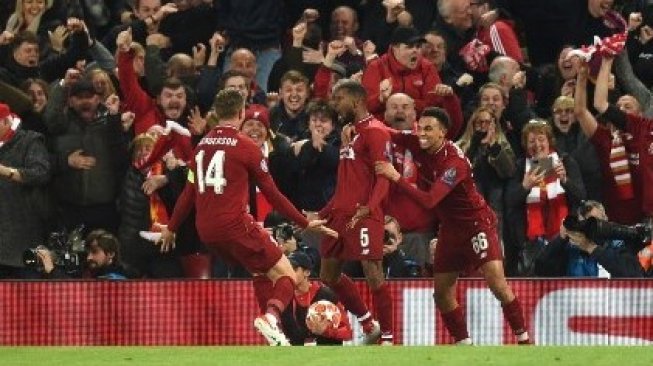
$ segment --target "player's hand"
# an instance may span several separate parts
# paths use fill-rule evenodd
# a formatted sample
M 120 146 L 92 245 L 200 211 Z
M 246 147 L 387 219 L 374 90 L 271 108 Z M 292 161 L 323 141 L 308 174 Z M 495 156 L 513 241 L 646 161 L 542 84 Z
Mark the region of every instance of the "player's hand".
M 313 231 L 326 235 L 330 236 L 334 238 L 338 238 L 338 233 L 334 230 L 324 225 L 325 224 L 327 220 L 323 220 L 317 219 L 319 220 L 311 220 L 306 228 L 306 230 Z
M 161 231 L 161 236 L 160 240 L 155 243 L 155 245 L 160 245 L 161 247 L 160 252 L 165 253 L 175 248 L 175 233 L 168 229 L 167 225 L 163 225 L 157 224 Z
M 385 177 L 393 182 L 397 182 L 401 177 L 401 175 L 394 167 L 390 162 L 383 161 L 379 161 L 375 163 L 375 171 L 376 173 Z
M 350 123 L 343 126 L 341 133 L 341 142 L 342 146 L 345 146 L 351 143 L 356 132 L 355 130 L 355 126 Z
M 370 210 L 368 206 L 360 205 L 358 203 L 357 208 L 355 213 L 347 225 L 347 229 L 351 229 L 355 227 L 359 220 L 369 216 L 370 212 Z

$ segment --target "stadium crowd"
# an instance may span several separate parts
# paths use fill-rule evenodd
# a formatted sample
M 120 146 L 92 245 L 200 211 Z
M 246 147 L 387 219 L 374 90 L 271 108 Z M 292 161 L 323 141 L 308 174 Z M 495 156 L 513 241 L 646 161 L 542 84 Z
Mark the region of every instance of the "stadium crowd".
M 249 276 L 242 268 L 212 257 L 199 240 L 192 213 L 178 228 L 175 249 L 163 252 L 157 244 L 161 225 L 167 225 L 187 178 L 193 148 L 210 129 L 214 97 L 219 90 L 234 89 L 243 94 L 247 106 L 241 130 L 261 148 L 276 186 L 296 207 L 310 214 L 322 211 L 336 191 L 343 125 L 332 92 L 339 79 L 357 80 L 366 91 L 366 110 L 392 130 L 414 132 L 425 108 L 443 107 L 451 121 L 446 135 L 470 161 L 476 186 L 497 217 L 497 225 L 507 276 L 583 276 L 650 277 L 653 251 L 647 231 L 653 212 L 653 128 L 653 76 L 650 65 L 653 52 L 653 1 L 571 0 L 526 1 L 454 0 L 313 1 L 305 0 L 135 0 L 109 1 L 79 0 L 4 0 L 0 6 L 0 263 L 0 278 L 27 278 L 33 275 L 23 264 L 23 251 L 48 242 L 49 233 L 83 226 L 89 232 L 101 228 L 119 238 L 119 260 L 143 278 L 233 278 Z M 411 198 L 399 185 L 390 185 L 381 205 L 391 229 L 386 229 L 384 269 L 385 277 L 419 277 L 432 275 L 440 221 L 447 221 Z M 286 254 L 300 250 L 313 260 L 302 268 L 319 274 L 319 237 L 295 229 L 277 214 L 256 185 L 250 185 L 249 213 L 269 229 Z M 395 144 L 385 151 L 403 181 L 416 186 L 426 183 L 410 150 Z M 568 215 L 620 224 L 606 237 L 562 225 Z M 346 264 L 343 271 L 362 278 L 364 270 L 359 266 Z M 474 267 L 463 275 L 479 275 Z

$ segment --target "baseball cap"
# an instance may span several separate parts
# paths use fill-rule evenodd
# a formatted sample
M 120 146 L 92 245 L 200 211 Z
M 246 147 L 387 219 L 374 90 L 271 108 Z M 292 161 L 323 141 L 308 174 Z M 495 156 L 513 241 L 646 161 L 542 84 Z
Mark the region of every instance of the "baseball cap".
M 420 34 L 418 30 L 412 27 L 397 27 L 393 32 L 390 39 L 390 44 L 404 44 L 411 45 L 426 42 L 425 38 Z
M 302 251 L 296 250 L 289 255 L 288 258 L 293 267 L 299 267 L 303 268 L 307 270 L 312 270 L 314 266 L 313 261 L 310 256 Z
M 11 111 L 8 105 L 3 103 L 0 103 L 0 119 L 4 119 L 9 116 L 11 115 Z
M 69 92 L 69 96 L 79 96 L 85 94 L 89 94 L 93 95 L 98 93 L 97 92 L 91 81 L 87 79 L 81 79 L 70 86 Z
M 257 104 L 253 104 L 248 106 L 245 113 L 245 121 L 253 119 L 260 122 L 268 129 L 270 128 L 269 113 L 268 109 L 264 106 Z

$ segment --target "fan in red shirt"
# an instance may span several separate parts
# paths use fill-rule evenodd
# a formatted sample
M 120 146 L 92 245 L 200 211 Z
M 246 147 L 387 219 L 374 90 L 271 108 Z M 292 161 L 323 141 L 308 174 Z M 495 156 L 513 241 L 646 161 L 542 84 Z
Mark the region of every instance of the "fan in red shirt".
M 384 215 L 381 205 L 387 195 L 390 185 L 387 179 L 377 176 L 374 171 L 375 162 L 390 160 L 391 152 L 390 137 L 384 124 L 373 117 L 368 111 L 366 105 L 367 92 L 361 84 L 352 80 L 341 80 L 335 87 L 331 101 L 342 122 L 355 124 L 356 134 L 350 143 L 341 145 L 336 189 L 332 198 L 319 214 L 320 218 L 327 218 L 329 226 L 340 234 L 338 239 L 326 238 L 321 242 L 321 280 L 333 289 L 347 309 L 357 317 L 364 331 L 366 344 L 376 343 L 381 337 L 381 344 L 392 344 L 392 309 L 393 303 L 389 288 L 384 282 L 382 262 L 383 257 Z M 375 311 L 379 319 L 378 323 L 373 319 L 351 279 L 341 272 L 345 261 L 360 260 L 371 289 Z
M 405 180 L 392 164 L 384 162 L 376 163 L 376 171 L 396 183 L 398 187 L 426 208 L 434 211 L 440 223 L 438 242 L 434 256 L 434 297 L 445 326 L 459 344 L 471 344 L 464 314 L 455 297 L 455 285 L 460 273 L 470 269 L 480 268 L 488 285 L 502 305 L 504 315 L 515 334 L 519 343 L 529 343 L 521 306 L 505 279 L 500 246 L 496 227 L 497 223 L 496 216 L 476 188 L 472 175 L 472 167 L 462 151 L 445 137 L 450 124 L 449 117 L 443 109 L 430 107 L 425 109 L 418 123 L 416 134 L 393 133 L 393 142 L 410 150 L 419 170 L 418 188 Z
M 265 274 L 274 284 L 271 298 L 267 302 L 266 313 L 256 318 L 253 324 L 271 345 L 289 345 L 288 339 L 277 325 L 280 314 L 292 299 L 294 292 L 294 272 L 291 265 L 267 231 L 258 225 L 247 209 L 249 198 L 248 182 L 253 179 L 271 204 L 282 214 L 297 223 L 300 227 L 332 235 L 336 233 L 322 225 L 323 221 L 316 220 L 309 222 L 279 191 L 269 174 L 266 161 L 259 147 L 247 136 L 239 132 L 245 113 L 243 96 L 236 90 L 223 90 L 215 97 L 214 107 L 215 118 L 210 121 L 212 128 L 201 140 L 194 152 L 194 159 L 191 163 L 187 184 L 177 202 L 168 226 L 163 228 L 160 242 L 163 253 L 174 247 L 174 233 L 194 206 L 196 210 L 196 225 L 201 241 L 211 250 L 226 260 L 240 264 L 253 274 Z

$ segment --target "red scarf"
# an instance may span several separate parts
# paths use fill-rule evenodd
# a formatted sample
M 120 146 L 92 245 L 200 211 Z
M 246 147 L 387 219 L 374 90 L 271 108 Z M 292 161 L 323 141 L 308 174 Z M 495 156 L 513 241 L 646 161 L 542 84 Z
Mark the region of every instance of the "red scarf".
M 634 192 L 632 184 L 632 180 L 629 163 L 627 157 L 625 147 L 622 140 L 620 132 L 616 131 L 613 134 L 610 153 L 610 167 L 617 189 L 617 193 L 619 200 L 628 200 L 634 198 Z
M 156 191 L 150 195 L 150 216 L 152 224 L 151 231 L 157 232 L 161 229 L 155 224 L 167 225 L 169 221 L 169 216 L 166 208 L 164 203 Z M 160 160 L 152 165 L 147 177 L 163 174 L 163 164 Z
M 568 213 L 565 192 L 557 176 L 552 175 L 544 179 L 543 185 L 532 188 L 526 199 L 527 207 L 527 239 L 532 240 L 542 236 L 551 239 L 558 234 L 561 223 Z M 553 158 L 554 165 L 561 161 L 555 152 L 549 155 Z M 531 169 L 532 159 L 526 159 L 526 172 Z
M 21 122 L 21 121 L 17 116 L 12 114 L 13 115 L 10 115 L 11 120 L 11 124 L 10 128 L 4 135 L 0 137 L 0 147 L 2 147 L 5 143 L 10 141 L 15 135 L 18 128 Z

